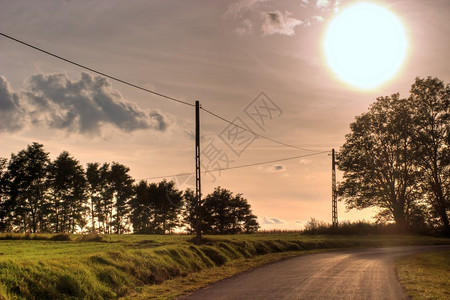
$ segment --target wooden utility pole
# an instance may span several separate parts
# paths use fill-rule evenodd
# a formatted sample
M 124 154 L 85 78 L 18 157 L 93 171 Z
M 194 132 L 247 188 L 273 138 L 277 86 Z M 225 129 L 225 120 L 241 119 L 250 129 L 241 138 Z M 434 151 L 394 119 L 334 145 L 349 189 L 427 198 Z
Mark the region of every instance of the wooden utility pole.
M 332 149 L 332 223 L 333 227 L 337 227 L 338 225 L 337 205 L 337 196 L 336 179 L 335 160 L 335 151 L 336 150 Z
M 196 123 L 195 132 L 195 151 L 196 159 L 195 157 L 196 163 L 196 189 L 195 218 L 196 222 L 195 227 L 196 236 L 195 239 L 197 243 L 201 242 L 202 238 L 202 230 L 201 225 L 202 221 L 201 210 L 201 181 L 200 148 L 200 108 L 199 101 L 196 101 L 195 104 Z

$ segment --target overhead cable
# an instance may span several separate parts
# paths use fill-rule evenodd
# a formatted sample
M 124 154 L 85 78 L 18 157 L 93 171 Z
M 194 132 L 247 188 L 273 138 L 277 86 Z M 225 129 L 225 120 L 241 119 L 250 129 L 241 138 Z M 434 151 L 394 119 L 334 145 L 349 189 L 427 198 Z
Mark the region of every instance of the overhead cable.
M 207 113 L 213 116 L 238 128 L 244 130 L 253 134 L 256 136 L 270 141 L 290 148 L 294 148 L 300 150 L 318 153 L 322 153 L 321 151 L 315 150 L 299 147 L 282 142 L 273 139 L 262 135 L 255 132 L 249 129 L 239 125 L 213 112 L 202 107 L 201 109 Z
M 261 165 L 265 164 L 274 163 L 291 160 L 301 158 L 313 156 L 322 154 L 331 152 L 327 150 L 328 151 L 323 151 L 315 153 L 308 154 L 279 159 L 267 161 L 248 164 L 233 166 L 228 167 L 224 168 L 220 168 L 209 170 L 203 171 L 200 173 L 207 173 L 220 171 L 224 171 L 243 168 Z M 182 173 L 170 175 L 142 178 L 141 180 L 149 180 L 165 178 L 170 178 L 178 176 L 188 176 L 197 174 L 194 172 L 188 173 L 190 172 L 188 172 L 184 173 Z
M 124 84 L 141 90 L 155 95 L 166 99 L 190 106 L 195 106 L 195 105 L 182 100 L 165 95 L 148 89 L 129 82 L 114 76 L 105 73 L 76 62 L 45 50 L 36 46 L 30 44 L 3 33 L 0 32 L 0 35 L 7 38 L 24 45 L 46 54 L 66 62 L 79 67 L 90 71 L 116 81 Z

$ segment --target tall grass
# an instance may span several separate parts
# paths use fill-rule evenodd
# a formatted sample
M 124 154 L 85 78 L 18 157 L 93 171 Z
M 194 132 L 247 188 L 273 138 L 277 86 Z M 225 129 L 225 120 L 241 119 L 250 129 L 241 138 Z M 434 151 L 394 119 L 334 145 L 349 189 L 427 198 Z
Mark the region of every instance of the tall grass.
M 373 223 L 366 221 L 357 221 L 353 222 L 345 221 L 338 224 L 340 225 L 336 227 L 331 224 L 312 218 L 307 222 L 302 233 L 311 235 L 322 234 L 354 235 L 365 235 L 369 234 L 373 235 L 386 234 L 405 234 L 404 229 L 400 229 L 394 224 L 381 224 Z M 431 234 L 431 232 L 426 232 L 421 228 L 410 228 L 409 232 L 419 234 Z

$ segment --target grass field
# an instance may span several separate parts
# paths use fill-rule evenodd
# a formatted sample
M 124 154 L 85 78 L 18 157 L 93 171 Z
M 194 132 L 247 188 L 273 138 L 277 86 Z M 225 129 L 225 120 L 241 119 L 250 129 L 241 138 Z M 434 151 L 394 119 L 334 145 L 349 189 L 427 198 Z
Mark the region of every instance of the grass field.
M 439 252 L 420 254 L 404 258 L 396 262 L 396 267 L 399 279 L 409 296 L 413 299 L 450 299 L 450 251 L 443 251 Z
M 130 235 L 86 236 L 74 235 L 67 237 L 68 241 L 56 241 L 50 236 L 42 236 L 0 235 L 0 299 L 28 299 L 32 298 L 59 299 L 108 299 L 122 297 L 135 299 L 162 298 L 172 298 L 256 266 L 292 256 L 324 249 L 426 244 L 450 244 L 450 240 L 419 236 L 304 236 L 297 233 L 265 234 L 218 236 L 207 236 L 207 242 L 201 245 L 194 245 L 189 242 L 191 236 L 177 235 L 164 236 Z

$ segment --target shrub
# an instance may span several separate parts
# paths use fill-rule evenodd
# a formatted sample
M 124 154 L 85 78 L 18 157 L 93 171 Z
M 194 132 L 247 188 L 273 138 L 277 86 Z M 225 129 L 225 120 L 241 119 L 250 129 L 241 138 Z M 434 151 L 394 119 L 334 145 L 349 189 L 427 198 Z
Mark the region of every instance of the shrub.
M 68 234 L 58 234 L 53 236 L 49 239 L 52 241 L 71 241 L 70 235 Z

